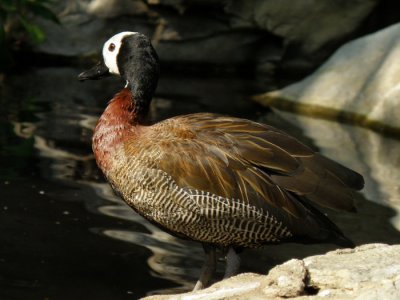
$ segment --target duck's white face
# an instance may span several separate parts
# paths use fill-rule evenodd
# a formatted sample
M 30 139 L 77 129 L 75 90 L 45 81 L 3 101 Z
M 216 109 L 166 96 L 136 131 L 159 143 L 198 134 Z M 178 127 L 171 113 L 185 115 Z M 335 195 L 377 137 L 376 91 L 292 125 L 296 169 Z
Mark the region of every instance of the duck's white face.
M 122 32 L 115 35 L 105 42 L 102 52 L 105 65 L 108 67 L 110 73 L 120 75 L 120 74 L 117 62 L 117 56 L 119 52 L 122 42 L 123 38 L 127 36 L 137 34 L 137 32 Z

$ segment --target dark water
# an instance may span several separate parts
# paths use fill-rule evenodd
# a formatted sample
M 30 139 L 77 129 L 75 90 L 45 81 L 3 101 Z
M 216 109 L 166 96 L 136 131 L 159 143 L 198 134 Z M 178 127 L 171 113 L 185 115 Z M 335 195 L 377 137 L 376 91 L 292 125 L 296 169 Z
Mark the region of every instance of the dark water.
M 115 79 L 80 84 L 75 77 L 82 70 L 75 68 L 44 68 L 5 78 L 1 92 L 0 137 L 0 299 L 136 299 L 147 294 L 176 292 L 189 290 L 196 279 L 203 259 L 200 245 L 174 238 L 154 227 L 138 216 L 114 195 L 97 168 L 92 155 L 90 142 L 92 129 L 108 100 L 123 84 Z M 265 83 L 243 78 L 197 78 L 167 74 L 160 81 L 158 92 L 152 107 L 152 115 L 156 120 L 179 114 L 203 111 L 216 112 L 270 122 L 292 133 L 329 156 L 362 173 L 366 179 L 366 187 L 357 204 L 359 210 L 357 214 L 330 213 L 333 220 L 358 244 L 373 242 L 400 243 L 400 222 L 397 214 L 400 210 L 400 142 L 366 130 L 336 123 L 287 115 L 265 114 L 264 110 L 248 101 L 247 97 L 266 88 Z M 332 245 L 303 246 L 291 244 L 248 251 L 243 254 L 243 271 L 265 272 L 273 265 L 291 258 L 325 252 L 336 247 Z

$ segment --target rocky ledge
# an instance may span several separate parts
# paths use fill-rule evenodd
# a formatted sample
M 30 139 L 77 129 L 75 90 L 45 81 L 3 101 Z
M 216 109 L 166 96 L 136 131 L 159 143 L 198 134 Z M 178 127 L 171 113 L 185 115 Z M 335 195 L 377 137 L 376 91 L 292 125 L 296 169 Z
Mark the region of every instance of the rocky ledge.
M 304 114 L 351 121 L 379 131 L 385 131 L 400 136 L 400 120 L 398 113 L 400 106 L 400 71 L 399 67 L 400 43 L 396 43 L 400 37 L 400 23 L 379 31 L 348 43 L 340 48 L 316 71 L 301 81 L 288 86 L 283 89 L 266 93 L 254 98 L 260 103 L 267 106 L 273 106 L 279 109 L 291 110 Z
M 245 273 L 217 283 L 204 290 L 177 295 L 159 295 L 142 298 L 148 300 L 184 299 L 189 300 L 206 299 L 210 300 L 223 299 L 281 299 L 285 298 L 302 299 L 320 299 L 324 298 L 335 299 L 382 299 L 391 300 L 400 299 L 400 245 L 368 244 L 351 249 L 342 249 L 330 252 L 323 255 L 310 256 L 302 260 L 293 259 L 270 270 L 268 275 L 262 275 L 250 273 Z

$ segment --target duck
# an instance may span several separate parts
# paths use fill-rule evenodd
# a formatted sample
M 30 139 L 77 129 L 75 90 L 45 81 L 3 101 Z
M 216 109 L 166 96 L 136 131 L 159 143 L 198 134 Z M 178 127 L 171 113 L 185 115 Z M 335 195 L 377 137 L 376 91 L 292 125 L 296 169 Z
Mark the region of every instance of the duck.
M 257 248 L 267 244 L 295 243 L 331 243 L 343 247 L 354 247 L 352 241 L 322 212 L 321 207 L 346 212 L 356 212 L 354 201 L 357 191 L 363 188 L 364 182 L 362 175 L 320 154 L 290 135 L 270 125 L 240 118 L 204 112 L 177 116 L 157 122 L 152 122 L 149 117 L 149 107 L 156 89 L 160 72 L 159 58 L 149 38 L 142 33 L 125 31 L 112 36 L 103 45 L 101 62 L 77 76 L 80 81 L 100 79 L 112 75 L 120 76 L 126 84 L 110 101 L 95 126 L 92 141 L 92 147 L 97 164 L 116 193 L 135 211 L 149 221 L 172 235 L 201 243 L 205 253 L 205 262 L 193 290 L 198 290 L 208 286 L 214 276 L 218 255 L 225 257 L 225 278 L 237 274 L 240 266 L 239 252 L 247 248 Z

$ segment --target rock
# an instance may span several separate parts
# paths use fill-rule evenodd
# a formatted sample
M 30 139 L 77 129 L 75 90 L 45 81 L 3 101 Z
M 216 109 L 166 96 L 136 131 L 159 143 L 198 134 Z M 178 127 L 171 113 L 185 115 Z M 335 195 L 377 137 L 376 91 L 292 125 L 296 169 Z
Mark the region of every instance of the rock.
M 400 295 L 399 282 L 400 284 L 400 245 L 391 246 L 380 244 L 368 244 L 353 249 L 337 250 L 323 255 L 315 256 L 304 259 L 304 263 L 308 271 L 308 286 L 319 292 L 318 295 L 328 295 L 332 297 L 342 297 L 346 295 L 354 298 L 365 299 L 399 299 Z M 371 295 L 366 298 L 361 298 L 368 295 Z
M 56 9 L 62 25 L 56 25 L 46 20 L 38 19 L 38 23 L 45 30 L 46 40 L 41 44 L 35 46 L 35 52 L 68 57 L 99 56 L 104 42 L 115 33 L 122 31 L 134 31 L 141 32 L 151 37 L 162 62 L 175 66 L 177 63 L 188 67 L 192 65 L 204 67 L 208 65 L 224 66 L 228 69 L 244 68 L 253 70 L 260 64 L 268 69 L 270 62 L 277 59 L 281 52 L 281 46 L 266 39 L 266 34 L 257 30 L 232 30 L 222 10 L 210 11 L 206 9 L 199 11 L 186 11 L 183 15 L 173 10 L 161 10 L 158 6 L 151 2 L 148 6 L 142 1 L 120 0 L 106 1 L 102 0 L 82 1 L 78 2 L 71 0 L 58 3 Z
M 302 260 L 293 259 L 272 269 L 267 275 L 259 275 L 251 273 L 242 274 L 217 283 L 206 289 L 200 291 L 177 295 L 159 295 L 142 298 L 148 300 L 189 299 L 193 300 L 200 299 L 216 300 L 223 299 L 317 299 L 328 297 L 332 299 L 400 299 L 400 245 L 368 244 L 352 249 L 335 250 L 324 255 L 311 256 Z
M 190 8 L 201 9 L 206 8 L 204 9 L 215 8 L 219 9 L 222 7 L 224 3 L 222 1 L 218 0 L 147 0 L 146 2 L 150 5 L 156 6 L 158 5 L 171 7 L 181 14 L 184 14 L 187 9 Z
M 143 1 L 139 0 L 92 0 L 88 5 L 86 9 L 87 13 L 94 15 L 101 18 L 112 18 L 117 17 L 123 15 L 146 15 L 149 11 L 147 5 Z
M 283 38 L 286 46 L 290 47 L 295 46 L 298 48 L 297 55 L 306 56 L 314 55 L 312 59 L 315 63 L 315 54 L 324 47 L 332 49 L 332 44 L 337 44 L 356 30 L 364 19 L 370 14 L 378 2 L 377 0 L 335 1 L 308 0 L 298 1 L 285 0 L 277 1 L 272 0 L 260 1 L 251 0 L 247 1 L 233 0 L 228 2 L 226 11 L 233 16 L 231 22 L 233 27 L 257 27 L 272 33 Z
M 272 269 L 264 279 L 265 284 L 266 286 L 263 291 L 264 295 L 269 298 L 276 297 L 282 297 L 286 298 L 295 297 L 300 295 L 304 293 L 305 284 L 307 273 L 303 260 L 293 259 Z
M 201 39 L 195 39 L 181 40 L 178 47 L 176 42 L 165 42 L 158 45 L 157 49 L 162 60 L 170 63 L 177 62 L 177 54 L 183 62 L 200 65 L 202 64 L 221 66 L 225 66 L 232 69 L 242 66 L 247 69 L 255 68 L 259 62 L 263 60 L 262 56 L 258 56 L 253 46 L 257 44 L 260 40 L 260 35 L 257 33 L 249 33 L 245 34 L 238 32 L 231 32 L 233 33 L 220 34 L 213 36 L 205 37 Z M 271 57 L 274 56 L 274 46 L 264 48 L 266 53 L 271 53 Z M 200 47 L 203 50 L 199 51 Z
M 81 0 L 60 1 L 53 5 L 61 21 L 61 26 L 38 18 L 37 23 L 44 29 L 47 39 L 42 45 L 34 45 L 35 50 L 42 53 L 76 57 L 94 54 L 109 36 L 120 31 L 140 31 L 152 37 L 162 61 L 177 63 L 193 68 L 190 64 L 195 64 L 209 70 L 205 64 L 218 65 L 219 69 L 248 70 L 265 75 L 278 68 L 281 72 L 296 71 L 302 74 L 317 66 L 341 44 L 346 41 L 382 25 L 375 13 L 379 15 L 380 10 L 376 6 L 378 0 L 329 1 L 307 0 L 293 2 L 289 0 L 276 1 L 198 0 Z M 368 18 L 373 18 L 376 22 L 369 22 Z M 398 16 L 390 18 L 392 23 Z
M 150 36 L 152 35 L 154 25 L 149 22 L 137 22 L 137 18 L 143 18 L 143 16 L 131 16 L 134 15 L 151 15 L 151 11 L 147 11 L 145 5 L 141 1 L 115 0 L 111 2 L 96 0 L 91 1 L 85 0 L 80 1 L 68 0 L 55 3 L 55 9 L 62 25 L 56 25 L 52 22 L 38 18 L 37 23 L 43 28 L 46 37 L 45 41 L 34 48 L 36 52 L 54 55 L 70 57 L 77 57 L 99 55 L 103 44 L 112 35 L 121 31 L 138 31 Z M 111 8 L 108 4 L 117 3 L 118 5 Z M 124 15 L 120 15 L 123 11 Z
M 297 111 L 303 113 L 350 120 L 356 120 L 360 124 L 379 130 L 386 126 L 386 130 L 396 133 L 400 133 L 400 119 L 397 113 L 400 109 L 400 68 L 398 63 L 400 56 L 400 44 L 394 42 L 400 39 L 400 22 L 383 30 L 351 42 L 343 46 L 325 63 L 315 72 L 301 81 L 288 86 L 281 90 L 269 92 L 254 98 L 258 103 Z

